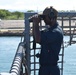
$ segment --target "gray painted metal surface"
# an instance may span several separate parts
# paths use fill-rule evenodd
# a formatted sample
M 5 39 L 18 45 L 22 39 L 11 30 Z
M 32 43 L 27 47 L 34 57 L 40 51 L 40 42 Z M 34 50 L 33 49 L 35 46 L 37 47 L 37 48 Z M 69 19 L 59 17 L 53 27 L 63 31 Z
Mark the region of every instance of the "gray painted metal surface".
M 76 12 L 58 12 L 58 17 L 76 17 Z
M 25 38 L 24 36 L 24 42 L 26 42 L 26 61 L 27 59 L 26 63 L 28 68 L 28 75 L 30 75 L 30 60 L 31 62 L 30 57 L 30 28 L 29 17 L 37 13 L 25 13 L 25 36 L 24 34 Z
M 11 67 L 10 72 L 12 75 L 20 75 L 22 63 L 23 55 L 23 49 L 24 51 L 23 45 L 24 44 L 20 43 L 17 50 L 14 60 Z

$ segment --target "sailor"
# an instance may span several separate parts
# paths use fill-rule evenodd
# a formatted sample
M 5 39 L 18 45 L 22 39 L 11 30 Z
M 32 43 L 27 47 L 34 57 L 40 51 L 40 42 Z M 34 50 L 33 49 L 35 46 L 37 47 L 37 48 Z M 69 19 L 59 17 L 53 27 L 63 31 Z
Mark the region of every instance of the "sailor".
M 50 7 L 45 8 L 42 15 L 43 17 L 42 18 L 44 21 L 46 25 L 47 27 L 48 25 L 48 30 L 40 31 L 39 28 L 39 24 L 41 20 L 40 16 L 38 15 L 33 16 L 32 21 L 33 19 L 33 26 L 34 24 L 33 28 L 34 26 L 33 33 L 35 38 L 35 42 L 40 44 L 41 46 L 41 52 L 39 56 L 40 69 L 39 70 L 39 75 L 60 75 L 60 71 L 57 63 L 59 59 L 59 57 L 58 57 L 61 47 L 61 45 L 63 41 L 63 32 L 61 28 L 57 22 L 57 17 L 58 11 L 54 8 L 50 6 Z

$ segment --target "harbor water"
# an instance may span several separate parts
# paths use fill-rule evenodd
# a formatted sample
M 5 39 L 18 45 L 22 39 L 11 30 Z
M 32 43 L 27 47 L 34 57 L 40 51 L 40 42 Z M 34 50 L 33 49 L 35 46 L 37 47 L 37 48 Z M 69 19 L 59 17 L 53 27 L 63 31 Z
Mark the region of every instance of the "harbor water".
M 13 59 L 16 51 L 19 43 L 21 39 L 21 37 L 0 37 L 0 73 L 3 72 L 9 72 Z M 64 66 L 63 69 L 64 67 L 63 71 L 63 75 L 76 75 L 76 44 L 72 44 L 71 46 L 65 47 L 64 52 Z M 64 39 L 69 40 L 67 38 Z

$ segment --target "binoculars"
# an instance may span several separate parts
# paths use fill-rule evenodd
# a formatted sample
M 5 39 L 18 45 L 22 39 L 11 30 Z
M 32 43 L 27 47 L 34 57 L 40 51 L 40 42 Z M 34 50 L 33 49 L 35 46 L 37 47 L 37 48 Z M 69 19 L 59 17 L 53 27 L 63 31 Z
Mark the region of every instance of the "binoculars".
M 45 17 L 45 15 L 38 15 L 38 19 L 39 17 L 42 21 Z M 30 22 L 34 21 L 31 19 L 34 17 L 30 17 L 29 20 Z

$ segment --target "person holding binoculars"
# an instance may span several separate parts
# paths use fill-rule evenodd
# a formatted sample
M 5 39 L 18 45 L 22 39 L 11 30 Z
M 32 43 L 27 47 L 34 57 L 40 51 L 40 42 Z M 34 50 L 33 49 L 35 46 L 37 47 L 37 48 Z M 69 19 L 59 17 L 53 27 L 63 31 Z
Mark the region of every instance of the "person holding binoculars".
M 39 59 L 39 62 L 40 66 L 39 71 L 39 75 L 60 75 L 60 71 L 57 63 L 59 59 L 59 55 L 58 57 L 61 47 L 61 45 L 63 41 L 63 32 L 57 21 L 57 19 L 58 11 L 52 7 L 51 6 L 46 8 L 45 8 L 43 12 L 43 14 L 39 15 L 37 14 L 32 17 L 33 25 L 33 33 L 35 38 L 35 42 L 40 44 L 41 46 L 41 51 L 39 57 L 38 55 Z M 48 28 L 48 30 L 46 29 L 42 31 L 39 30 L 39 24 L 41 20 L 42 19 L 43 19 Z

